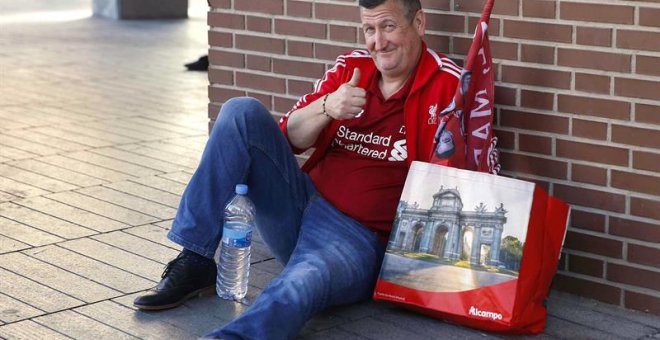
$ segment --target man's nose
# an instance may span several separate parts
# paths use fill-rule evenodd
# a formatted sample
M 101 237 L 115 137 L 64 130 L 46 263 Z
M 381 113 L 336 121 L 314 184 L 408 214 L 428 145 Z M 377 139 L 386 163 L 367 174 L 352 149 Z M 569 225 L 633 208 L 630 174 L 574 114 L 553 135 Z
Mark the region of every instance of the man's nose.
M 374 35 L 375 49 L 376 50 L 382 50 L 387 45 L 387 41 L 385 35 L 382 31 L 378 30 L 377 29 Z

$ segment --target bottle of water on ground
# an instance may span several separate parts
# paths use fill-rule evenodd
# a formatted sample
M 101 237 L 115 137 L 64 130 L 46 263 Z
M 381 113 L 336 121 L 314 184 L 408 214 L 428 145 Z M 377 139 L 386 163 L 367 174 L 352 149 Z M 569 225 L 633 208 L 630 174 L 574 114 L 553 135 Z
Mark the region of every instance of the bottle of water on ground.
M 224 209 L 224 218 L 223 233 L 218 266 L 216 288 L 217 294 L 223 299 L 239 301 L 243 300 L 247 292 L 250 261 L 251 243 L 252 233 L 255 223 L 255 209 L 254 205 L 247 196 L 248 188 L 246 184 L 237 184 L 235 190 L 236 194 Z

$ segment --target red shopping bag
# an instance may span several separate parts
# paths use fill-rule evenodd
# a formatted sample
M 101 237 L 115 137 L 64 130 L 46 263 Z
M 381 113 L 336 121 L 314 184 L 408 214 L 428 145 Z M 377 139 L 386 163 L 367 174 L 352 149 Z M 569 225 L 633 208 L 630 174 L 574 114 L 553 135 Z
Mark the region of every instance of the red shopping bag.
M 544 330 L 546 318 L 545 299 L 556 270 L 567 226 L 569 206 L 546 193 L 534 183 L 473 171 L 420 162 L 413 162 L 404 187 L 374 295 L 375 299 L 395 302 L 429 315 L 482 330 L 512 333 L 538 333 Z

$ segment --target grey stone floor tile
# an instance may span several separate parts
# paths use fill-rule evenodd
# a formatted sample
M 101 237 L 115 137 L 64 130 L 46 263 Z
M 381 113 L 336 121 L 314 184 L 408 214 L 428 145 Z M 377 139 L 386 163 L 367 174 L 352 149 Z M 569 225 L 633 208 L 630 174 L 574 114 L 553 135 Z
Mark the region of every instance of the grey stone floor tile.
M 57 236 L 15 221 L 0 217 L 0 235 L 2 235 L 14 239 L 31 246 L 39 246 L 63 241 L 63 239 Z
M 95 339 L 106 339 L 110 340 L 119 339 L 139 339 L 108 325 L 73 311 L 62 311 L 62 312 L 51 314 L 33 319 L 33 321 L 57 331 L 75 339 L 85 339 L 91 336 Z
M 181 246 L 178 245 L 167 238 L 168 229 L 152 224 L 145 225 L 122 230 L 125 232 L 151 241 L 175 250 L 177 251 L 177 253 L 181 250 Z M 167 221 L 168 225 L 171 224 L 171 221 Z
M 193 129 L 171 122 L 161 121 L 144 117 L 131 117 L 126 119 L 127 122 L 131 122 L 137 125 L 144 125 L 165 130 L 179 133 L 183 135 L 199 135 L 202 130 L 198 128 L 199 129 Z
M 181 196 L 145 185 L 140 184 L 133 181 L 123 181 L 121 182 L 117 182 L 104 185 L 104 187 L 107 187 L 122 193 L 128 194 L 153 202 L 170 207 L 174 209 L 178 208 Z
M 156 170 L 160 172 L 172 172 L 181 170 L 181 166 L 176 165 L 173 158 L 162 160 L 156 158 L 154 154 L 142 155 L 136 153 L 130 152 L 116 148 L 101 148 L 92 150 L 91 152 L 140 166 Z
M 186 331 L 169 324 L 157 313 L 149 313 L 136 311 L 111 301 L 105 301 L 75 309 L 75 311 L 92 319 L 103 321 L 113 327 L 142 339 L 189 339 L 195 337 Z
M 17 201 L 15 203 L 67 221 L 76 224 L 80 225 L 89 229 L 101 232 L 106 232 L 126 228 L 128 225 L 118 221 L 102 216 L 53 200 L 43 197 L 37 197 L 28 199 Z
M 192 157 L 191 155 L 201 155 L 201 152 L 191 151 L 186 155 L 182 155 L 166 151 L 145 146 L 141 144 L 129 144 L 116 147 L 136 154 L 148 156 L 156 159 L 173 163 L 177 165 L 179 170 L 186 170 L 195 169 L 199 162 L 199 157 Z
M 39 161 L 80 173 L 110 182 L 124 180 L 136 176 L 123 172 L 117 171 L 83 161 L 77 160 L 59 155 L 55 156 L 42 157 L 37 159 Z
M 71 190 L 77 188 L 77 187 L 68 183 L 51 178 L 26 170 L 8 165 L 0 164 L 0 176 L 4 177 L 45 190 L 51 192 L 55 192 Z
M 73 133 L 49 126 L 50 127 L 41 127 L 35 128 L 30 131 L 32 131 L 49 136 L 58 138 L 62 139 L 89 147 L 100 147 L 109 146 L 113 144 L 111 141 L 103 140 L 89 136 L 78 134 Z
M 20 199 L 20 197 L 7 193 L 0 191 L 0 202 L 7 202 L 14 201 Z
M 353 339 L 355 340 L 364 339 L 368 339 L 354 333 L 350 333 L 339 328 L 331 328 L 326 330 L 317 332 L 310 331 L 306 329 L 301 332 L 300 336 L 295 339 L 302 340 L 349 340 Z M 440 335 L 437 339 L 443 338 Z
M 384 322 L 370 317 L 366 318 L 344 324 L 339 327 L 341 330 L 370 339 L 378 340 L 387 338 L 388 339 L 424 340 L 428 340 L 428 336 L 422 335 L 396 326 L 388 322 Z
M 59 193 L 46 196 L 47 198 L 61 202 L 96 214 L 101 215 L 132 226 L 147 224 L 158 220 L 158 218 L 137 212 L 137 211 L 125 208 L 75 192 L 66 192 L 64 193 Z
M 123 161 L 88 151 L 81 151 L 66 154 L 65 156 L 69 158 L 74 159 L 118 172 L 129 174 L 133 177 L 139 177 L 160 174 L 165 172 Z
M 74 151 L 83 150 L 88 148 L 88 146 L 68 141 L 64 139 L 50 136 L 38 133 L 34 131 L 28 130 L 11 130 L 3 132 L 7 135 L 10 135 L 14 137 L 29 140 L 41 144 L 48 145 L 61 150 L 66 151 Z
M 13 272 L 66 294 L 77 299 L 87 302 L 95 302 L 115 297 L 121 294 L 117 291 L 106 287 L 74 274 L 64 269 L 52 265 L 20 253 L 13 253 L 9 254 L 0 255 L 0 267 Z
M 55 154 L 61 152 L 62 150 L 54 147 L 42 144 L 32 142 L 28 140 L 11 136 L 4 134 L 0 133 L 0 143 L 3 147 L 6 146 L 10 146 L 24 151 L 43 156 Z
M 0 338 L 4 338 L 10 340 L 33 340 L 37 339 L 60 340 L 72 339 L 67 336 L 35 322 L 31 320 L 24 320 L 22 321 L 5 325 L 0 327 Z
M 0 321 L 5 323 L 9 323 L 31 318 L 36 316 L 45 314 L 45 312 L 24 303 L 18 300 L 4 294 L 0 292 Z
M 148 176 L 128 180 L 131 182 L 140 184 L 145 186 L 163 191 L 172 194 L 177 197 L 177 200 L 180 200 L 180 197 L 184 190 L 186 186 L 178 182 L 170 180 L 157 176 Z
M 179 251 L 163 245 L 153 242 L 149 240 L 132 235 L 123 231 L 118 231 L 110 233 L 95 236 L 91 237 L 96 240 L 124 250 L 150 259 L 161 263 L 166 264 L 173 259 L 179 254 Z
M 27 159 L 36 157 L 39 155 L 32 153 L 28 152 L 15 148 L 6 145 L 2 145 L 2 147 L 0 147 L 0 156 L 7 159 L 14 160 Z
M 185 185 L 189 183 L 190 179 L 192 176 L 192 174 L 184 171 L 178 171 L 180 172 L 176 172 L 159 175 L 157 176 L 164 178 L 181 183 Z
M 109 245 L 98 241 L 86 238 L 64 242 L 59 244 L 60 246 L 86 256 L 122 269 L 126 271 L 150 280 L 159 281 L 164 268 L 163 264 Z
M 25 243 L 23 243 L 17 240 L 4 236 L 0 234 L 0 254 L 17 251 L 20 250 L 30 248 L 31 246 Z
M 0 205 L 0 216 L 4 217 L 41 230 L 65 239 L 69 239 L 87 236 L 98 233 L 91 229 L 75 224 L 66 221 L 14 203 L 4 203 Z
M 187 139 L 182 142 L 177 142 L 177 139 L 171 139 L 167 140 L 162 140 L 150 142 L 144 142 L 139 144 L 151 150 L 160 150 L 161 152 L 165 152 L 169 154 L 174 154 L 194 158 L 196 159 L 200 157 L 202 152 L 205 145 L 200 147 L 196 142 L 192 142 L 184 143 L 190 139 Z M 197 158 L 193 156 L 198 155 Z M 208 137 L 205 138 L 208 140 Z
M 547 325 L 544 334 L 553 337 L 561 339 L 573 339 L 577 338 L 588 339 L 601 339 L 605 340 L 612 339 L 633 339 L 630 337 L 624 336 L 624 337 L 603 331 L 593 327 L 589 327 L 575 323 L 569 320 L 559 319 L 550 315 L 547 320 Z
M 130 273 L 119 268 L 115 267 L 63 248 L 56 246 L 48 246 L 41 248 L 31 249 L 23 252 L 25 254 L 61 268 L 65 268 L 79 276 L 83 277 L 100 284 L 125 293 L 130 293 L 149 288 L 153 286 L 153 282 Z
M 46 312 L 53 312 L 63 310 L 82 305 L 84 302 L 47 286 L 27 278 L 4 269 L 0 268 L 0 292 L 12 297 L 22 302 Z
M 104 121 L 103 123 L 113 128 L 116 128 L 122 130 L 128 130 L 135 131 L 139 134 L 144 134 L 148 136 L 154 136 L 160 139 L 175 138 L 182 137 L 182 134 L 177 132 L 165 130 L 155 127 L 144 125 L 137 125 L 133 123 L 122 120 L 113 120 L 111 121 Z
M 76 192 L 122 207 L 136 211 L 142 214 L 155 217 L 159 219 L 164 219 L 173 218 L 176 213 L 176 209 L 159 203 L 128 194 L 119 191 L 104 187 L 97 186 L 77 190 Z
M 150 141 L 163 138 L 162 137 L 145 133 L 141 131 L 131 129 L 113 124 L 111 124 L 112 122 L 106 119 L 99 121 L 90 121 L 75 123 L 76 126 L 83 128 L 89 131 L 97 131 L 105 133 L 109 133 L 116 136 L 127 138 L 133 143 L 143 141 Z M 125 142 L 121 143 L 116 141 L 115 144 L 125 144 Z
M 64 131 L 72 135 L 76 135 L 85 136 L 108 142 L 112 144 L 125 144 L 138 142 L 138 140 L 120 135 L 114 134 L 107 130 L 103 130 L 93 129 L 78 125 L 72 124 L 64 124 L 57 127 L 59 130 Z
M 15 196 L 23 198 L 43 195 L 49 192 L 33 186 L 16 181 L 6 177 L 0 177 L 0 191 L 3 191 Z
M 87 175 L 82 173 L 73 171 L 69 169 L 57 166 L 31 159 L 26 160 L 20 160 L 9 163 L 9 165 L 19 168 L 31 171 L 35 173 L 62 181 L 78 187 L 93 186 L 107 182 L 105 180 Z
M 443 338 L 450 339 L 480 338 L 485 339 L 495 339 L 495 336 L 485 332 L 453 324 L 399 308 L 392 308 L 373 317 L 378 320 L 392 325 L 398 328 L 405 329 L 415 333 L 430 338 L 439 333 L 443 333 Z

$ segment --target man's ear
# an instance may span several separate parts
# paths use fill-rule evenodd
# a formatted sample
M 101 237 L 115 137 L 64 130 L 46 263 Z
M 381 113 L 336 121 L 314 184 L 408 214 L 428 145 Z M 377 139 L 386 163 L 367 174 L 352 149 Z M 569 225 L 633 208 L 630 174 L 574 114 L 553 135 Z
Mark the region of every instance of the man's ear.
M 426 17 L 424 11 L 420 8 L 415 15 L 413 22 L 413 27 L 416 29 L 419 36 L 423 36 L 425 32 L 426 21 Z

